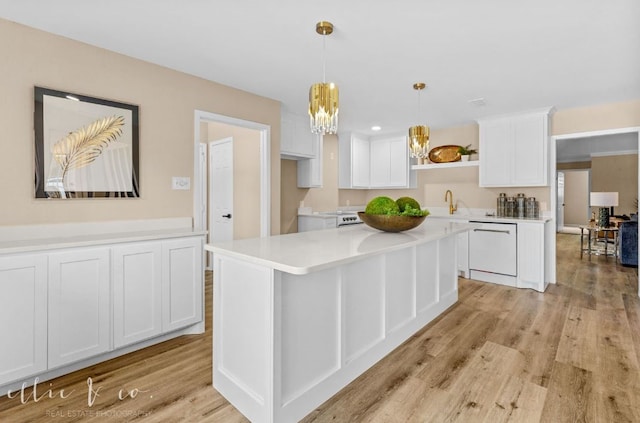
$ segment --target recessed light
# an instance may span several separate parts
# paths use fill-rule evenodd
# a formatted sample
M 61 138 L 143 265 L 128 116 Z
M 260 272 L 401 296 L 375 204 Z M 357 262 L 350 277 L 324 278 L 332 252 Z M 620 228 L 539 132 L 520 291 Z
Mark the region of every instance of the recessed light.
M 375 125 L 371 127 L 371 130 L 376 131 L 380 131 L 382 129 L 381 126 Z
M 484 98 L 480 97 L 481 98 L 477 98 L 469 100 L 468 101 L 469 104 L 479 107 L 485 106 L 486 104 L 486 102 Z

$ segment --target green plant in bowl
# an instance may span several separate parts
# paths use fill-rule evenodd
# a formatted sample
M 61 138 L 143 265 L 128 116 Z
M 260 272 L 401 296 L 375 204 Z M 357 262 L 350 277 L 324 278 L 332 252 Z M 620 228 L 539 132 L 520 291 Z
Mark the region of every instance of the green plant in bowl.
M 400 211 L 398 204 L 390 198 L 385 196 L 380 196 L 371 200 L 367 205 L 365 211 L 366 214 L 375 215 L 398 215 Z
M 422 210 L 419 203 L 414 199 L 410 197 L 402 197 L 395 201 L 387 197 L 376 197 L 368 203 L 365 212 L 359 212 L 358 214 L 361 220 L 370 227 L 387 232 L 398 232 L 412 229 L 420 225 L 429 213 L 428 210 Z

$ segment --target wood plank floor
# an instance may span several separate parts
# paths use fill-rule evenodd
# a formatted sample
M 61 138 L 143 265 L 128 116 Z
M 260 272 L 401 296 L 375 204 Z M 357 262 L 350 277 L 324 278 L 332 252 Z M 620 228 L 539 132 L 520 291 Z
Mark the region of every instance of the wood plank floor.
M 579 235 L 558 234 L 558 284 L 550 286 L 544 294 L 469 280 L 460 279 L 460 302 L 340 392 L 306 417 L 305 422 L 640 422 L 640 307 L 637 269 L 620 266 L 611 258 L 593 257 L 591 262 L 579 258 Z M 40 384 L 36 402 L 25 390 L 25 405 L 19 398 L 0 397 L 0 422 L 60 422 L 93 421 L 116 422 L 247 422 L 245 418 L 211 387 L 211 277 L 209 273 L 206 286 L 207 331 L 204 335 L 182 337 Z M 88 377 L 93 382 L 93 406 L 88 406 Z M 132 394 L 120 401 L 119 390 Z

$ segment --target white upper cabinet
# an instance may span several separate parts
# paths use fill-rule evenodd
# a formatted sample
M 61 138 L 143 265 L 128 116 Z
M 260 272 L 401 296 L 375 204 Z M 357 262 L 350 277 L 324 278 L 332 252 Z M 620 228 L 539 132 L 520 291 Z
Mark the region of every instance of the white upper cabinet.
M 501 187 L 548 186 L 548 144 L 549 130 L 548 125 L 551 108 L 532 112 L 479 120 L 480 138 L 480 186 L 487 187 Z
M 339 173 L 339 188 L 369 188 L 370 182 L 370 145 L 368 139 L 360 134 L 350 133 L 343 133 L 338 135 L 339 151 L 338 150 Z
M 355 133 L 339 134 L 339 188 L 367 189 L 384 188 L 408 188 L 416 186 L 416 178 L 415 171 L 410 171 L 410 162 L 406 137 L 400 135 L 392 136 L 371 138 Z
M 296 115 L 285 111 L 281 111 L 281 143 L 280 148 L 281 158 L 293 160 L 316 158 L 318 150 L 318 135 L 311 133 L 308 116 Z
M 415 173 L 410 171 L 410 165 L 407 138 L 403 136 L 398 136 L 394 137 L 378 139 L 370 141 L 370 188 L 404 188 L 415 186 L 415 181 L 411 181 L 411 176 Z
M 323 136 L 313 134 L 314 138 L 314 150 L 315 158 L 307 159 L 302 159 L 297 161 L 297 184 L 298 188 L 317 188 L 322 187 L 323 179 Z

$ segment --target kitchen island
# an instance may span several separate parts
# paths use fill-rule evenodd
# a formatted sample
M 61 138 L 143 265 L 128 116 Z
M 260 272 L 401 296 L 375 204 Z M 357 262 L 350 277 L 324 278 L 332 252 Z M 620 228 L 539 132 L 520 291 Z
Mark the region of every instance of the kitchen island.
M 478 225 L 427 219 L 420 227 L 401 233 L 384 233 L 363 225 L 254 239 L 240 240 L 206 245 L 205 249 L 214 253 L 213 386 L 252 422 L 296 422 L 336 393 L 457 301 L 456 235 L 472 229 Z

